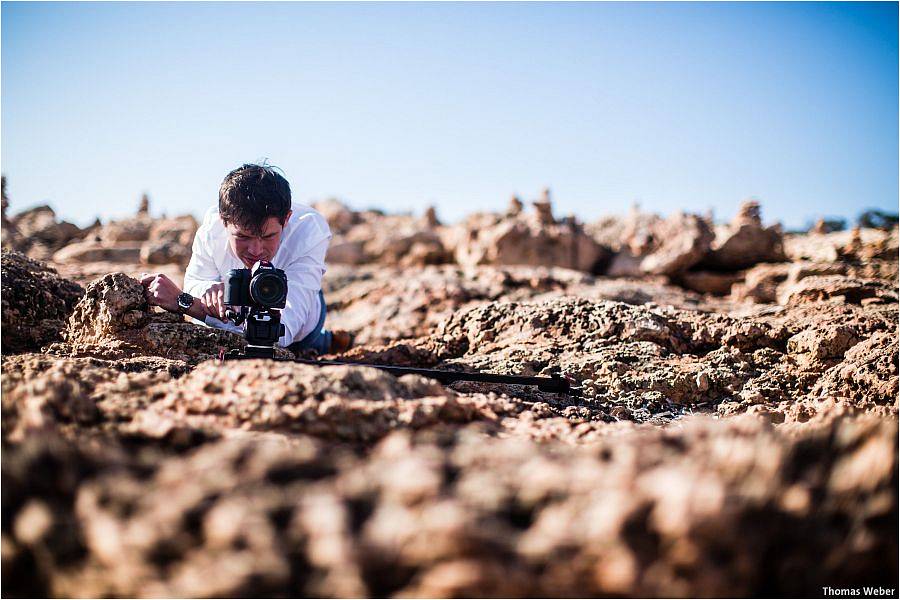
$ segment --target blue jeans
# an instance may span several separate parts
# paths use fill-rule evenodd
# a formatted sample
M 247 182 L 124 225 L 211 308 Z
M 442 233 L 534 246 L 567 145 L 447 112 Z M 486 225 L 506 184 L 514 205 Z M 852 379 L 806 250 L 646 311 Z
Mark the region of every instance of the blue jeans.
M 332 332 L 323 328 L 326 316 L 326 305 L 323 292 L 320 289 L 319 294 L 320 306 L 321 306 L 319 318 L 316 325 L 310 333 L 300 341 L 290 344 L 287 348 L 296 353 L 300 350 L 312 349 L 318 354 L 325 354 L 329 352 L 332 342 Z

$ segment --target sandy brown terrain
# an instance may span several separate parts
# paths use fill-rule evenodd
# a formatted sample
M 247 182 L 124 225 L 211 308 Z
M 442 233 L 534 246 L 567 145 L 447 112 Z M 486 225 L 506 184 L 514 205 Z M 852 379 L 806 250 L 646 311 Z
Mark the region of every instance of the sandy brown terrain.
M 62 222 L 46 207 L 9 217 L 4 197 L 2 275 L 2 586 L 4 595 L 103 596 L 758 596 L 821 596 L 821 586 L 898 588 L 898 233 L 897 226 L 789 234 L 763 223 L 758 205 L 749 201 L 729 224 L 683 213 L 664 218 L 636 211 L 592 223 L 554 216 L 548 193 L 528 207 L 514 197 L 505 214 L 479 213 L 456 225 L 442 225 L 432 209 L 421 217 L 352 211 L 334 200 L 317 205 L 335 232 L 324 283 L 329 327 L 356 331 L 358 345 L 337 360 L 521 375 L 563 374 L 576 386 L 574 395 L 553 394 L 522 386 L 461 382 L 446 386 L 414 374 L 398 378 L 368 366 L 317 367 L 277 361 L 218 362 L 219 350 L 241 346 L 243 338 L 192 324 L 147 305 L 137 278 L 144 272 L 165 272 L 180 281 L 197 224 L 191 217 L 153 218 L 145 201 L 134 218 L 82 228 Z

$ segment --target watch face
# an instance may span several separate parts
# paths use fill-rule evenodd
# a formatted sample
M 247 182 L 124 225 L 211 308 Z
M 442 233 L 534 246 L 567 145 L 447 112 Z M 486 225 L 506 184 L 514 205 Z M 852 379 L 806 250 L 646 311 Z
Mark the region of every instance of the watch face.
M 178 296 L 177 300 L 178 306 L 184 310 L 188 310 L 192 306 L 194 298 L 191 295 L 186 293 L 183 293 Z

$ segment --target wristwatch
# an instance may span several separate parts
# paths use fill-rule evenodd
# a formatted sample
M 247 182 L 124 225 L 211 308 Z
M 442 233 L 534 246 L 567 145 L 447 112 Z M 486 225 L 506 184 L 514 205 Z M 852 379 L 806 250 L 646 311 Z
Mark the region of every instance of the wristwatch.
M 177 298 L 177 304 L 179 308 L 181 313 L 184 314 L 188 312 L 192 306 L 194 302 L 194 297 L 190 294 L 185 292 L 180 294 Z

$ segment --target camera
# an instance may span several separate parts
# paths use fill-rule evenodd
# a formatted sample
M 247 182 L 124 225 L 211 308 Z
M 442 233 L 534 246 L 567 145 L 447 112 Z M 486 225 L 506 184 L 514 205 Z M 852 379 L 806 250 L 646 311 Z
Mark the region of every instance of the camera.
M 229 271 L 225 292 L 224 301 L 227 306 L 256 307 L 271 309 L 283 309 L 286 303 L 287 295 L 287 278 L 283 270 L 275 268 L 269 261 L 259 261 L 250 269 L 233 269 Z
M 245 336 L 247 343 L 244 355 L 253 357 L 274 358 L 274 345 L 280 337 L 284 335 L 285 329 L 280 320 L 280 310 L 286 307 L 288 283 L 284 270 L 275 268 L 269 261 L 259 261 L 250 269 L 234 269 L 229 272 L 224 292 L 224 303 L 233 308 L 226 311 L 226 317 L 238 325 L 246 322 Z

